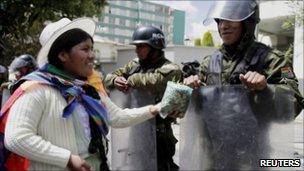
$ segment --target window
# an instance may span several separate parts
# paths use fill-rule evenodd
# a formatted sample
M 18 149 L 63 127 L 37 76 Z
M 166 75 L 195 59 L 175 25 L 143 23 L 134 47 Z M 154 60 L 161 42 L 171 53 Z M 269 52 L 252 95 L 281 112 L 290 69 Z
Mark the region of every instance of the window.
M 131 20 L 130 19 L 130 23 L 129 26 L 133 28 L 137 27 L 136 26 L 136 22 Z
M 139 2 L 135 1 L 128 1 L 130 5 L 129 7 L 133 8 L 137 8 L 137 3 Z
M 162 6 L 156 6 L 155 11 L 158 13 L 162 13 L 163 11 L 163 10 Z
M 130 10 L 126 10 L 125 12 L 124 10 L 124 16 L 129 17 L 131 17 L 130 12 Z
M 121 18 L 119 22 L 119 25 L 124 26 L 126 25 L 126 20 Z
M 115 22 L 115 17 L 110 17 L 109 20 L 109 24 L 114 24 Z
M 102 22 L 107 23 L 109 23 L 109 17 L 107 16 L 105 16 Z
M 110 34 L 114 34 L 114 29 L 113 28 L 109 28 L 108 31 Z
M 115 25 L 119 25 L 120 21 L 120 18 L 116 18 L 115 21 Z

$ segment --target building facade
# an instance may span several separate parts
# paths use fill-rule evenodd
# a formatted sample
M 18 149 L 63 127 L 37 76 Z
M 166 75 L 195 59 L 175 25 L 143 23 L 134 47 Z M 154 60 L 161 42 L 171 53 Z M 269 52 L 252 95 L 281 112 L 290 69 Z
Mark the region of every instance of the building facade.
M 145 26 L 150 25 L 155 26 L 161 29 L 164 33 L 166 37 L 168 44 L 172 44 L 183 45 L 184 36 L 185 30 L 185 12 L 183 11 L 173 9 L 167 6 L 153 3 L 146 1 L 140 0 L 128 1 L 118 0 L 113 1 L 108 1 L 108 4 L 105 8 L 101 17 L 98 22 L 98 26 L 96 34 L 104 38 L 117 42 L 127 44 L 131 41 L 133 32 L 138 26 L 145 25 Z
M 260 4 L 260 16 L 261 20 L 259 26 L 259 40 L 266 44 L 283 52 L 289 48 L 292 43 L 293 45 L 293 68 L 296 75 L 299 80 L 299 89 L 302 94 L 304 93 L 304 73 L 303 40 L 303 33 L 304 27 L 303 20 L 303 16 L 296 14 L 301 14 L 304 8 L 304 4 L 303 1 L 262 1 Z M 290 21 L 293 23 L 293 27 L 287 29 L 283 27 L 285 21 Z

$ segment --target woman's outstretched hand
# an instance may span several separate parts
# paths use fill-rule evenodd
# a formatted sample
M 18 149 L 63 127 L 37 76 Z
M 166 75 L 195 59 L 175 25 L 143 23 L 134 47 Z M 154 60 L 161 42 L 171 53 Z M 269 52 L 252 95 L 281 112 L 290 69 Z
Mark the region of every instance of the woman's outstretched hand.
M 91 171 L 91 167 L 85 160 L 80 157 L 81 156 L 71 154 L 68 162 L 68 166 L 71 171 Z

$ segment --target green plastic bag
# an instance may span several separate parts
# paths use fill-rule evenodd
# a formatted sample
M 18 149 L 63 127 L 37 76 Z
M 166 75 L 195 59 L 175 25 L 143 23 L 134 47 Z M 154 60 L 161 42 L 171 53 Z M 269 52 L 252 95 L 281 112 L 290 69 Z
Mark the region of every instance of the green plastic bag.
M 191 97 L 192 91 L 193 89 L 185 85 L 180 84 L 169 81 L 167 84 L 167 86 L 163 97 L 161 102 L 160 103 L 160 115 L 162 118 L 166 118 L 169 113 L 174 111 L 178 111 L 184 115 L 186 111 Z M 179 116 L 182 117 L 184 116 Z

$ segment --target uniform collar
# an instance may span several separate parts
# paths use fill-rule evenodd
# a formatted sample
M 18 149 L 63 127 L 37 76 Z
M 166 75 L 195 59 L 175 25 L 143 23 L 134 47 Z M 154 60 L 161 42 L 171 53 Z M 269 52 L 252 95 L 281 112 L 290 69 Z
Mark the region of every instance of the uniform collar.
M 253 37 L 252 39 L 244 39 L 239 43 L 233 47 L 229 47 L 224 45 L 222 45 L 220 49 L 219 49 L 221 53 L 223 53 L 224 58 L 228 60 L 234 60 L 239 59 L 244 57 L 248 51 L 252 46 L 254 42 L 254 41 Z
M 158 68 L 160 66 L 166 61 L 166 58 L 164 57 L 164 53 L 161 53 L 161 55 L 152 61 L 149 60 L 145 61 L 139 61 L 141 67 L 144 69 Z

